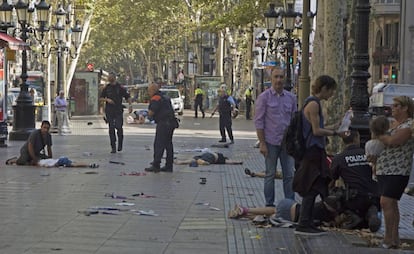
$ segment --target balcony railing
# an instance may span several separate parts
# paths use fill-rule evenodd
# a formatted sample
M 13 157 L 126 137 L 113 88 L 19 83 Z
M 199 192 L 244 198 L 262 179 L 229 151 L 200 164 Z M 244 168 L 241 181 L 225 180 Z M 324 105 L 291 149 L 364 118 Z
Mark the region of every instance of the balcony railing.
M 377 64 L 397 63 L 399 60 L 399 54 L 398 50 L 394 48 L 382 47 L 377 47 L 373 53 L 372 56 L 374 63 Z
M 375 15 L 385 15 L 400 14 L 400 0 L 374 0 L 376 1 L 372 1 L 372 13 Z

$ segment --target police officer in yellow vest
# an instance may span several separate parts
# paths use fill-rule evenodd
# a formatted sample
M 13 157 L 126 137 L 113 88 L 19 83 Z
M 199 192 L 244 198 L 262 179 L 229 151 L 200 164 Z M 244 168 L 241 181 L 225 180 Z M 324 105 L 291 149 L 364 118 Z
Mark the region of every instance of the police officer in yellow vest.
M 205 118 L 205 113 L 203 107 L 203 102 L 204 92 L 200 87 L 198 84 L 196 91 L 195 89 L 195 93 L 194 104 L 195 114 L 195 118 L 199 117 L 198 116 L 198 108 L 199 108 L 202 114 L 202 118 Z
M 248 87 L 250 88 L 246 89 L 245 93 L 246 111 L 246 120 L 251 120 L 251 106 L 254 101 L 252 97 L 252 95 L 253 87 Z

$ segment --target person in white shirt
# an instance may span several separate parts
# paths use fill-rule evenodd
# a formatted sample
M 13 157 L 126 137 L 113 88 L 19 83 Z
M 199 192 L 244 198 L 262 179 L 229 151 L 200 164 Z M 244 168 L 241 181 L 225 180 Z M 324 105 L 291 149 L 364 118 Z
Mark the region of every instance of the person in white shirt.
M 59 93 L 59 96 L 56 97 L 54 102 L 58 125 L 58 131 L 59 135 L 64 135 L 63 130 L 62 132 L 64 124 L 68 122 L 67 111 L 67 102 L 64 95 L 64 91 L 62 89 Z

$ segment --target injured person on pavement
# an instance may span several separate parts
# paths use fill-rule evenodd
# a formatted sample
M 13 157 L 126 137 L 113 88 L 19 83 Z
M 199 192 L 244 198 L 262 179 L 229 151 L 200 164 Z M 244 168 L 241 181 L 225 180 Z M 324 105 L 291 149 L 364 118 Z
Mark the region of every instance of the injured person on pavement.
M 194 165 L 192 164 L 200 165 L 221 164 L 227 164 L 240 165 L 244 163 L 241 161 L 237 161 L 231 160 L 223 155 L 222 153 L 212 152 L 213 151 L 208 151 L 206 152 L 205 152 L 200 155 L 194 156 L 193 159 L 185 160 L 177 160 L 176 159 L 175 164 L 181 165 L 185 164 L 189 164 Z

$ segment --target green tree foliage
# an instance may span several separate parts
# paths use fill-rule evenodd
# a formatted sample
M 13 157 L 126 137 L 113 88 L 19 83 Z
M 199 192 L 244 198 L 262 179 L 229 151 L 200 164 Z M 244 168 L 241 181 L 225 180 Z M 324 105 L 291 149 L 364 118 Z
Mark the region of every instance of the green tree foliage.
M 223 0 L 219 1 L 207 0 L 122 0 L 115 1 L 106 0 L 95 0 L 93 8 L 93 18 L 89 37 L 82 50 L 81 63 L 93 62 L 97 68 L 110 69 L 125 73 L 131 76 L 146 75 L 150 78 L 153 67 L 159 70 L 162 60 L 172 58 L 179 50 L 183 51 L 183 43 L 186 38 L 191 39 L 193 34 L 197 31 L 219 32 L 227 28 L 239 28 L 249 25 L 254 25 L 262 22 L 263 13 L 270 1 L 232 0 Z

